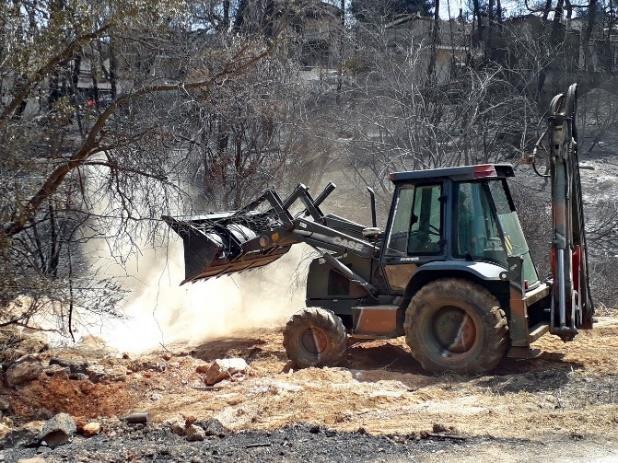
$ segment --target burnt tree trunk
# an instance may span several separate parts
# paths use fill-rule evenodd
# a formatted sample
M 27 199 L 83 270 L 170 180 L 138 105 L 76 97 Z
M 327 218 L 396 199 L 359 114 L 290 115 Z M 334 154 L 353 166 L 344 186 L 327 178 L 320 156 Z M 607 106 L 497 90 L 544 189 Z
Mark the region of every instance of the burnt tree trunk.
M 488 16 L 487 33 L 485 49 L 485 55 L 487 59 L 494 60 L 493 46 L 494 20 L 494 0 L 488 0 L 488 7 L 487 14 Z
M 440 2 L 439 0 L 435 0 L 434 5 L 434 16 L 431 47 L 429 64 L 428 69 L 428 76 L 430 83 L 433 79 L 433 76 L 435 71 L 436 61 L 437 46 L 439 41 L 439 16 Z
M 583 43 L 582 43 L 584 55 L 584 70 L 589 71 L 592 64 L 592 59 L 590 47 L 590 41 L 593 31 L 595 23 L 596 18 L 597 0 L 590 0 L 588 6 L 588 17 L 587 21 L 586 26 L 583 33 Z
M 483 30 L 482 15 L 479 0 L 473 0 L 473 18 L 476 18 L 477 26 L 477 31 L 476 44 L 479 45 L 483 42 Z
M 548 16 L 552 8 L 552 0 L 546 0 L 545 6 L 543 10 L 543 13 L 542 18 L 544 22 L 548 20 Z
M 224 0 L 223 3 L 223 14 L 222 29 L 226 32 L 228 31 L 230 23 L 230 1 L 228 0 Z

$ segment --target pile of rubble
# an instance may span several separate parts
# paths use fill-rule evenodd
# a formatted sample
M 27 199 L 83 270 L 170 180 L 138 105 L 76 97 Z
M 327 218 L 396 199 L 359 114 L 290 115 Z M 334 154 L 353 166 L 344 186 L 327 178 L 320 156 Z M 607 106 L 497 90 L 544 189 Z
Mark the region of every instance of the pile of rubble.
M 70 442 L 74 437 L 89 438 L 103 433 L 111 438 L 124 426 L 151 426 L 148 411 L 129 412 L 121 418 L 110 413 L 106 416 L 83 416 L 76 412 L 75 397 L 59 394 L 56 403 L 45 404 L 50 410 L 32 400 L 31 408 L 36 411 L 36 415 L 26 416 L 18 410 L 16 404 L 23 400 L 24 392 L 38 385 L 47 393 L 54 381 L 75 390 L 77 395 L 84 395 L 84 401 L 96 401 L 91 391 L 98 386 L 107 387 L 115 383 L 121 384 L 121 390 L 134 389 L 137 396 L 141 396 L 144 392 L 125 383 L 132 381 L 132 386 L 138 386 L 140 379 L 165 372 L 172 358 L 169 354 L 152 354 L 133 359 L 127 354 L 111 351 L 101 339 L 92 336 L 84 337 L 76 347 L 50 349 L 43 337 L 35 333 L 13 328 L 0 330 L 0 343 L 6 347 L 0 352 L 1 369 L 0 388 L 0 448 L 54 448 Z M 211 363 L 200 362 L 194 371 L 199 377 L 203 387 L 207 388 L 223 381 L 240 381 L 250 373 L 248 364 L 241 358 L 214 359 Z M 229 431 L 216 419 L 198 420 L 190 416 L 179 416 L 167 420 L 161 426 L 191 442 L 203 440 L 209 436 L 223 436 Z M 108 400 L 114 401 L 113 389 L 109 389 Z M 166 387 L 160 384 L 161 391 Z
M 141 429 L 151 426 L 171 430 L 174 434 L 185 437 L 188 442 L 201 441 L 208 437 L 225 437 L 230 431 L 217 420 L 213 418 L 206 420 L 197 420 L 193 417 L 179 418 L 172 418 L 161 424 L 153 425 L 150 421 L 148 412 L 135 412 L 121 418 L 115 417 L 101 417 L 96 420 L 86 420 L 73 417 L 66 413 L 59 413 L 45 421 L 31 421 L 20 426 L 14 427 L 3 425 L 3 431 L 0 435 L 0 449 L 13 448 L 40 448 L 42 452 L 47 448 L 53 449 L 70 442 L 75 438 L 89 438 L 102 434 L 110 438 L 115 437 L 128 429 Z

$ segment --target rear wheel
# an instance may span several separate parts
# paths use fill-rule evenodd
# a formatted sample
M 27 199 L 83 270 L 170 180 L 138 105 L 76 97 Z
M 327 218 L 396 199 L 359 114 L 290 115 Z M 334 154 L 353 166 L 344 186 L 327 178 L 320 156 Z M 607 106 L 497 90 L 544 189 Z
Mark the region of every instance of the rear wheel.
M 307 308 L 293 315 L 284 329 L 284 346 L 289 359 L 298 367 L 324 366 L 337 364 L 345 353 L 347 336 L 345 328 L 340 318 L 330 311 L 320 308 Z
M 406 341 L 412 350 L 412 354 L 426 370 L 433 372 L 480 373 L 495 368 L 506 354 L 509 343 L 507 318 L 495 297 L 483 287 L 463 279 L 440 279 L 426 285 L 414 295 L 406 312 L 404 327 L 406 335 Z

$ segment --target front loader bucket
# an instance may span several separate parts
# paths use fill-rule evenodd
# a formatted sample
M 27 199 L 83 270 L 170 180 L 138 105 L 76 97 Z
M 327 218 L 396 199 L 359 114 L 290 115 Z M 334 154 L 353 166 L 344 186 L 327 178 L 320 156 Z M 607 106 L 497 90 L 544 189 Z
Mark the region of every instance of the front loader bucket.
M 293 243 L 273 243 L 269 236 L 263 236 L 263 230 L 250 228 L 252 220 L 248 220 L 246 214 L 236 218 L 233 214 L 216 214 L 183 221 L 166 216 L 162 218 L 183 240 L 185 268 L 185 278 L 181 284 L 243 271 L 264 266 L 276 260 L 285 254 Z M 259 225 L 259 220 L 254 222 Z

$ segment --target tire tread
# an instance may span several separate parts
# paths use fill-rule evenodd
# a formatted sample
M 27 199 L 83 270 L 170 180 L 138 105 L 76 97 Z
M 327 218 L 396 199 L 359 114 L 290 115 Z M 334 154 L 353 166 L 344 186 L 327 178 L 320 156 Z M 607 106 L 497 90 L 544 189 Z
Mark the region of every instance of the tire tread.
M 497 300 L 488 290 L 470 281 L 456 278 L 444 278 L 429 283 L 422 287 L 412 298 L 405 314 L 404 329 L 408 346 L 412 349 L 412 354 L 425 370 L 436 372 L 444 371 L 424 350 L 418 341 L 414 328 L 419 309 L 445 294 L 465 300 L 469 303 L 478 307 L 487 308 L 482 318 L 488 337 L 488 348 L 483 349 L 478 357 L 473 361 L 471 366 L 467 365 L 456 372 L 461 373 L 479 373 L 491 370 L 496 367 L 505 355 L 510 344 L 508 322 L 505 312 L 501 309 Z
M 347 347 L 347 336 L 346 329 L 341 318 L 337 316 L 331 311 L 326 309 L 314 307 L 310 307 L 301 310 L 292 316 L 284 328 L 284 333 L 283 344 L 289 359 L 298 367 L 305 368 L 305 367 L 335 365 L 342 359 Z M 311 359 L 307 353 L 300 352 L 300 348 L 298 344 L 298 337 L 310 326 L 316 326 L 326 333 L 329 339 L 329 345 L 327 350 L 316 358 Z

